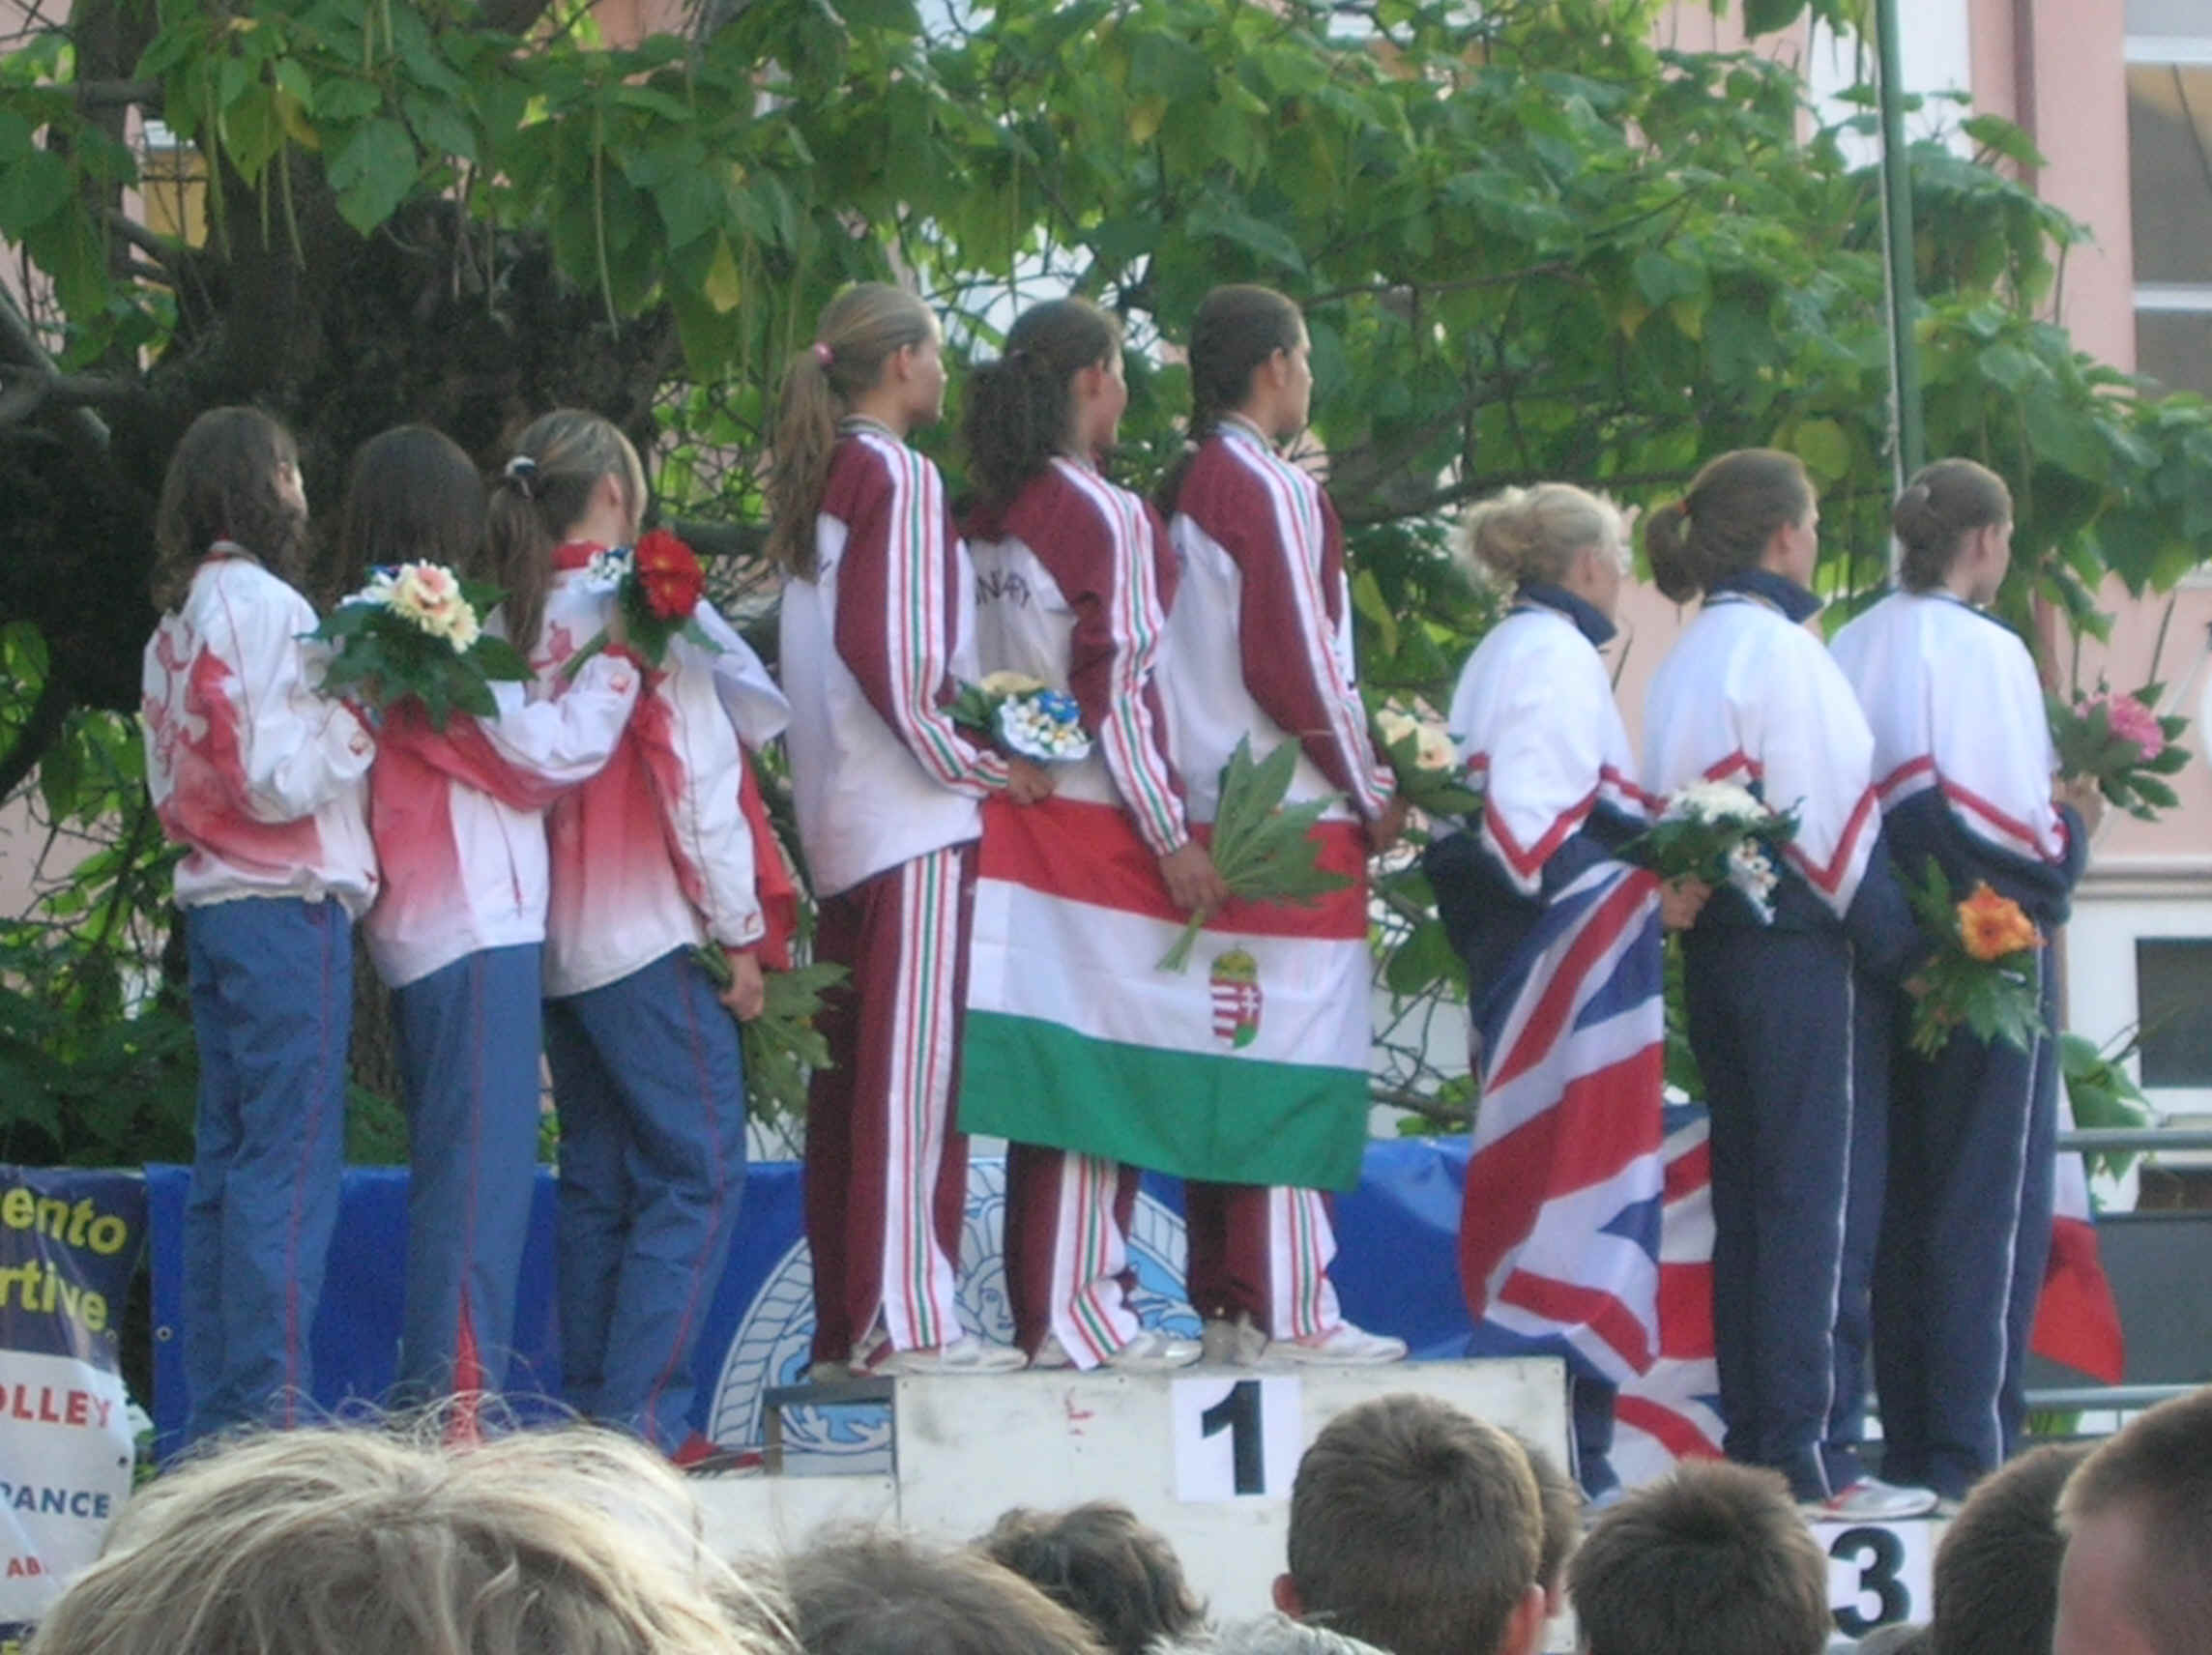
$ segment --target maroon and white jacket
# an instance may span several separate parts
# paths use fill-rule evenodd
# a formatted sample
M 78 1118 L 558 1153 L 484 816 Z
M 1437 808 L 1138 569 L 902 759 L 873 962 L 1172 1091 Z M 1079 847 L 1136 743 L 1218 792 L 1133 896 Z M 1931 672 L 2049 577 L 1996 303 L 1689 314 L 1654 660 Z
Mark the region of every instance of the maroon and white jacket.
M 628 654 L 608 653 L 591 659 L 558 699 L 529 701 L 520 683 L 494 683 L 499 716 L 483 721 L 456 712 L 440 733 L 412 703 L 393 709 L 383 722 L 370 788 L 370 823 L 385 886 L 364 923 L 372 959 L 388 986 L 401 988 L 480 949 L 538 943 L 545 935 L 550 877 L 544 812 L 563 793 L 596 775 L 611 757 L 638 700 L 642 671 Z
M 1185 780 L 1192 818 L 1210 823 L 1216 810 L 1220 772 L 1242 737 L 1257 760 L 1286 740 L 1297 740 L 1303 751 L 1287 797 L 1293 803 L 1335 793 L 1344 802 L 1329 813 L 1373 822 L 1385 809 L 1395 783 L 1370 743 L 1365 709 L 1357 693 L 1342 527 L 1324 492 L 1309 474 L 1282 459 L 1257 430 L 1233 418 L 1203 444 L 1181 484 L 1170 531 L 1180 574 L 1159 681 L 1173 722 L 1175 763 Z
M 556 800 L 546 814 L 552 878 L 545 947 L 546 993 L 553 997 L 582 993 L 619 980 L 676 948 L 711 941 L 732 948 L 757 945 L 766 935 L 752 830 L 743 807 L 744 757 L 722 682 L 749 662 L 755 701 L 777 699 L 752 653 L 703 601 L 698 619 L 719 647 L 707 650 L 681 636 L 672 639 L 661 668 L 648 672 L 634 711 L 604 768 Z M 591 555 L 605 548 L 576 542 L 558 549 L 541 637 L 533 657 L 539 700 L 572 695 L 586 680 L 569 681 L 562 671 L 568 658 L 597 637 L 613 617 L 615 596 L 587 574 Z M 730 649 L 742 653 L 743 662 L 726 658 Z M 775 734 L 747 732 L 758 742 Z
M 234 543 L 217 542 L 199 567 L 178 611 L 164 616 L 144 652 L 142 717 L 150 792 L 166 835 L 188 849 L 175 873 L 175 898 L 184 908 L 251 897 L 336 898 L 357 917 L 375 897 L 379 880 L 365 816 L 366 781 L 375 740 L 352 709 L 316 691 L 325 651 L 302 640 L 319 622 L 307 600 Z
M 1073 459 L 1054 459 L 1003 512 L 979 513 L 967 524 L 975 575 L 977 654 L 982 671 L 1023 673 L 1073 696 L 1094 745 L 1089 759 L 1054 767 L 1059 796 L 1122 806 L 1152 854 L 1165 857 L 1189 841 L 1181 784 L 1168 759 L 1168 722 L 1153 682 L 1176 577 L 1164 526 L 1148 503 Z
M 817 895 L 830 896 L 921 855 L 979 837 L 981 798 L 1006 786 L 1006 762 L 957 728 L 946 710 L 960 680 L 977 677 L 974 641 L 974 569 L 950 520 L 940 476 L 932 462 L 873 422 L 849 421 L 833 455 L 817 529 L 817 574 L 786 583 L 780 610 L 780 668 L 792 710 L 787 735 L 799 831 Z

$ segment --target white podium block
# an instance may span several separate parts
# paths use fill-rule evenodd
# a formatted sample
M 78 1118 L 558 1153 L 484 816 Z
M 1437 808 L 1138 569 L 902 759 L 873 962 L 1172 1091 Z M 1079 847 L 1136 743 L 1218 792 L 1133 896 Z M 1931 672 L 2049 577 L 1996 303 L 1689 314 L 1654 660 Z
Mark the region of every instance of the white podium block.
M 1058 1372 L 990 1378 L 914 1378 L 897 1380 L 894 1432 L 899 1521 L 909 1529 L 947 1541 L 974 1539 L 1012 1505 L 1055 1509 L 1093 1499 L 1119 1500 L 1166 1536 L 1218 1616 L 1238 1617 L 1269 1609 L 1270 1582 L 1283 1568 L 1292 1480 L 1304 1449 L 1331 1418 L 1361 1402 L 1402 1390 L 1432 1394 L 1536 1443 L 1566 1463 L 1564 1367 L 1554 1359 L 1399 1363 L 1372 1368 L 1188 1369 L 1163 1376 Z

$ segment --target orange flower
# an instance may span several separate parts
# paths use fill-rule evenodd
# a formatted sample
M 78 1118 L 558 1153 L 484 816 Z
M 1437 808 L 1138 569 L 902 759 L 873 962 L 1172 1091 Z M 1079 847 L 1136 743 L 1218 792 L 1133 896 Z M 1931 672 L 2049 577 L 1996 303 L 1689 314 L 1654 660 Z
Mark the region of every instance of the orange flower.
M 1966 899 L 1957 904 L 1961 940 L 1966 953 L 1978 961 L 1994 962 L 2016 952 L 2042 946 L 2044 939 L 2017 903 L 1996 893 L 1987 882 L 1979 882 Z

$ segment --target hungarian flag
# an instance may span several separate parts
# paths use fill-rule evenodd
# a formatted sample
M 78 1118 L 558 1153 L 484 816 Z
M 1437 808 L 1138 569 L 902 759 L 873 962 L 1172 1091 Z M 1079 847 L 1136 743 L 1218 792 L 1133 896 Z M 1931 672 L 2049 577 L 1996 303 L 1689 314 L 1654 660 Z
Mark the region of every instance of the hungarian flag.
M 1190 1178 L 1341 1190 L 1357 1182 L 1367 1131 L 1370 982 L 1363 843 L 1355 824 L 1323 823 L 1319 862 L 1353 882 L 1310 906 L 1235 902 L 1207 923 L 1184 973 L 1158 969 L 1185 918 L 1170 902 L 1154 858 L 1118 806 L 1057 797 L 1029 807 L 995 798 L 984 805 L 962 1066 L 961 1129 L 1071 1149 Z

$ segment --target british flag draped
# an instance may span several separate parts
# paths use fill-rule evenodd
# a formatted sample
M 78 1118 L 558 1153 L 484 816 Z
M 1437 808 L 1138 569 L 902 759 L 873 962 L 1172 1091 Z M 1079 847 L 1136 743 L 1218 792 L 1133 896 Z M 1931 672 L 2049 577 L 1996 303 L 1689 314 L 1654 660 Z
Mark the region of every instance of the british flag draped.
M 1656 880 L 1611 860 L 1589 869 L 1547 905 L 1503 984 L 1474 1002 L 1484 1079 L 1466 1180 L 1461 1236 L 1461 1274 L 1474 1323 L 1470 1354 L 1543 1353 L 1561 1355 L 1576 1370 L 1615 1385 L 1648 1370 L 1660 1350 L 1658 1309 L 1663 1190 L 1661 1090 L 1664 1056 L 1663 962 Z

